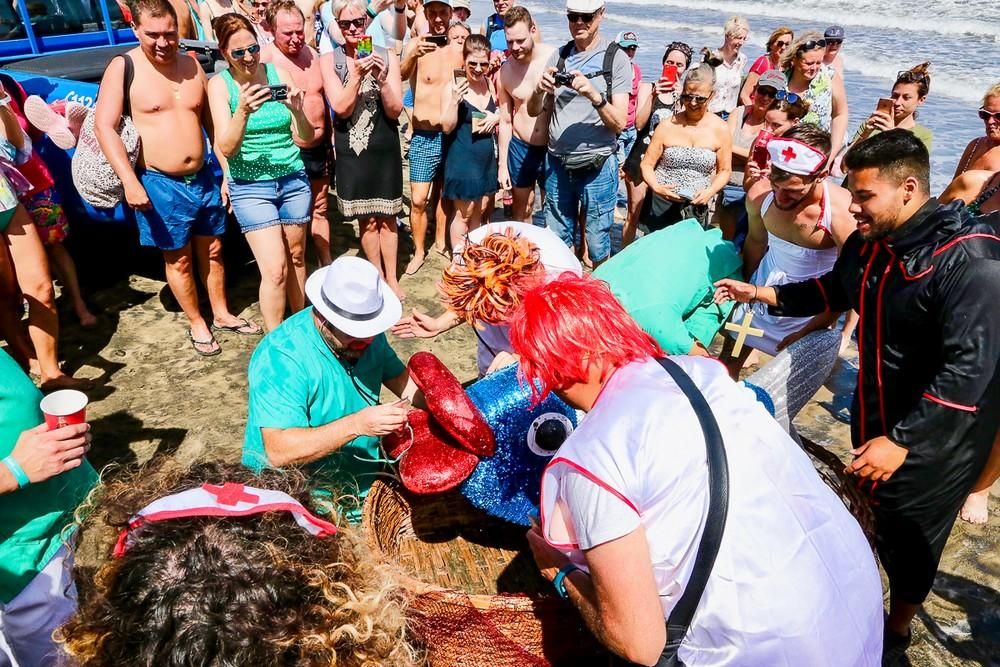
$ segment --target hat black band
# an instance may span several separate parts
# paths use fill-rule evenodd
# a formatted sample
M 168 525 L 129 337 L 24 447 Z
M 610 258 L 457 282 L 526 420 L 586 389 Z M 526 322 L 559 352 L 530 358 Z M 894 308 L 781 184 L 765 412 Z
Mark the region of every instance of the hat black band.
M 325 292 L 321 288 L 320 294 L 325 305 L 338 315 L 347 319 L 354 321 L 367 321 L 375 318 L 383 311 L 384 301 L 379 293 L 380 299 L 378 307 L 373 312 L 359 314 L 350 312 L 340 307 L 334 303 L 326 296 Z

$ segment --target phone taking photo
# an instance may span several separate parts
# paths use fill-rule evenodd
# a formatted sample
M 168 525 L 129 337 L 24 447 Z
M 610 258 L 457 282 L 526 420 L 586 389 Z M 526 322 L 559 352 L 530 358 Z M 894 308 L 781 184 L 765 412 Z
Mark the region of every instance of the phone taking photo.
M 446 33 L 441 35 L 429 35 L 425 36 L 426 41 L 430 42 L 440 47 L 446 46 L 448 43 L 448 37 Z
M 679 77 L 679 71 L 676 65 L 668 63 L 664 65 L 661 74 L 661 80 L 665 81 L 666 83 L 675 85 Z
M 270 92 L 270 101 L 277 101 L 286 100 L 288 96 L 288 86 L 285 84 L 272 84 L 267 86 L 267 88 Z
M 890 126 L 894 126 L 894 115 L 893 111 L 894 105 L 892 98 L 879 98 L 876 107 L 876 112 L 884 113 L 889 119 Z
M 467 75 L 464 69 L 459 68 L 453 71 L 453 75 L 455 83 L 458 84 L 463 80 L 467 80 Z
M 356 49 L 356 56 L 358 59 L 367 57 L 372 55 L 373 51 L 373 42 L 371 36 L 366 35 L 359 40 Z

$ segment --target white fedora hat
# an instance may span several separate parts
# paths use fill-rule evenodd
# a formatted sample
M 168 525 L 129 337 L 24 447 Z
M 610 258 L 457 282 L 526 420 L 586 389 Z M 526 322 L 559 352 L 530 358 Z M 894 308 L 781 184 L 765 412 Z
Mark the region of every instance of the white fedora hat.
M 398 321 L 402 313 L 402 307 L 400 301 L 380 276 L 374 265 L 362 258 L 351 256 L 338 257 L 331 265 L 314 272 L 307 280 L 305 290 L 307 296 L 318 313 L 337 329 L 354 338 L 369 338 L 382 333 Z

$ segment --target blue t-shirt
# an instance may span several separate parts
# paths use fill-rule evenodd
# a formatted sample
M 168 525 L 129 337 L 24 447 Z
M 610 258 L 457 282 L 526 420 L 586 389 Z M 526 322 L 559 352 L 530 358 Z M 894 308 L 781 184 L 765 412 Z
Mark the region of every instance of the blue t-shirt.
M 244 465 L 258 471 L 271 465 L 265 452 L 261 428 L 287 429 L 320 427 L 377 403 L 382 384 L 404 372 L 405 367 L 389 345 L 384 334 L 378 335 L 353 367 L 341 361 L 334 355 L 321 336 L 314 321 L 313 310 L 309 308 L 297 313 L 264 338 L 255 351 L 249 365 L 249 404 L 242 459 Z M 305 466 L 307 470 L 321 475 L 343 492 L 365 497 L 381 465 L 373 460 L 380 458 L 379 441 L 376 437 L 362 436 L 351 441 L 328 456 Z
M 484 23 L 484 31 L 490 42 L 491 50 L 496 51 L 503 51 L 507 50 L 508 46 L 504 30 L 504 22 L 502 17 L 497 14 L 493 14 L 488 17 Z

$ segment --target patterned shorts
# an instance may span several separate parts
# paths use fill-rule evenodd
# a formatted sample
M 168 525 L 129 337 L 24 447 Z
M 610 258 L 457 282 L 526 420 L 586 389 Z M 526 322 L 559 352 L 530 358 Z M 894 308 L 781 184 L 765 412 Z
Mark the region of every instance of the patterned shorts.
M 54 187 L 40 192 L 23 201 L 24 205 L 36 226 L 44 245 L 50 247 L 64 242 L 68 236 L 69 223 Z

